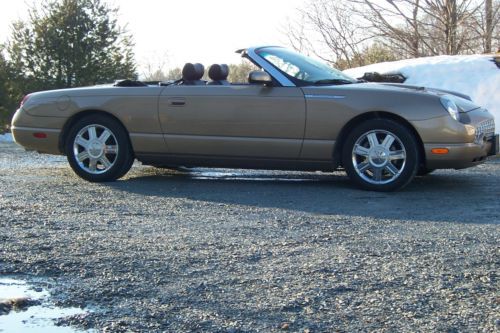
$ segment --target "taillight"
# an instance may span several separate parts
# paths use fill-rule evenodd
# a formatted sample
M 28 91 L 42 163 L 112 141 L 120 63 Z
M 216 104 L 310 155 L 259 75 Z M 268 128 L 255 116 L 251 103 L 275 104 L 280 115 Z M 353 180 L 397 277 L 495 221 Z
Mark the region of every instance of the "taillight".
M 20 103 L 20 107 L 19 105 L 20 108 L 23 106 L 30 96 L 30 94 L 26 94 L 28 95 L 25 95 Z

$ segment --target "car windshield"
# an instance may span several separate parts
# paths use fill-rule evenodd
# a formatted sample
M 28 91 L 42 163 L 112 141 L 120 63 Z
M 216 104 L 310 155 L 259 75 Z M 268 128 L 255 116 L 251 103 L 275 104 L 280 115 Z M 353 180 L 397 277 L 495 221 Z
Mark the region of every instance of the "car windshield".
M 325 84 L 346 84 L 358 82 L 352 78 L 345 74 L 319 61 L 296 52 L 280 47 L 265 47 L 257 50 L 257 53 L 266 60 L 285 74 L 297 84 L 302 85 L 309 85 L 314 84 L 318 85 Z

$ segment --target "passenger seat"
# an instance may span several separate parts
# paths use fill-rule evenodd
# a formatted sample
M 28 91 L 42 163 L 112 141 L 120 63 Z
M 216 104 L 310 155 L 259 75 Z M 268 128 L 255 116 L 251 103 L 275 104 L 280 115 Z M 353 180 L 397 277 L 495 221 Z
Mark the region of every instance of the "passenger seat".
M 228 65 L 224 64 L 214 64 L 210 66 L 208 74 L 209 78 L 213 81 L 211 81 L 206 84 L 211 85 L 230 85 L 230 84 L 227 80 L 228 75 L 229 73 L 229 69 Z

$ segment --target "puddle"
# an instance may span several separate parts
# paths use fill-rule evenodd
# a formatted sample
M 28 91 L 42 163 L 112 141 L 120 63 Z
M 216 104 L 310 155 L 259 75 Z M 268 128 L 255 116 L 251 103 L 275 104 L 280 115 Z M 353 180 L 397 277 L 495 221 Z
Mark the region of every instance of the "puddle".
M 77 308 L 60 308 L 53 305 L 50 301 L 50 295 L 48 291 L 42 288 L 36 288 L 28 284 L 24 281 L 10 278 L 0 278 L 0 303 L 10 300 L 24 300 L 29 299 L 30 303 L 35 305 L 20 306 L 20 308 L 13 308 L 8 314 L 0 315 L 0 333 L 15 333 L 19 332 L 28 333 L 59 333 L 96 332 L 92 330 L 84 331 L 65 326 L 56 326 L 53 320 L 69 316 L 86 314 L 88 311 Z
M 216 169 L 194 168 L 181 173 L 193 179 L 210 180 L 253 181 L 268 181 L 291 182 L 319 182 L 332 179 L 332 173 L 314 172 L 296 172 L 292 171 L 282 172 L 255 170 L 237 170 L 236 173 L 234 169 Z

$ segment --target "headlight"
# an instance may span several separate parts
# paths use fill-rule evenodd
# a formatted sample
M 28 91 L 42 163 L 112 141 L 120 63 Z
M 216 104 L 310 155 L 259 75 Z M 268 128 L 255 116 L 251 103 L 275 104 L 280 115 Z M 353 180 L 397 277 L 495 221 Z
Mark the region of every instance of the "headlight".
M 446 110 L 447 110 L 451 117 L 457 121 L 459 121 L 459 111 L 457 106 L 453 100 L 446 96 L 442 96 L 440 99 L 441 103 Z

